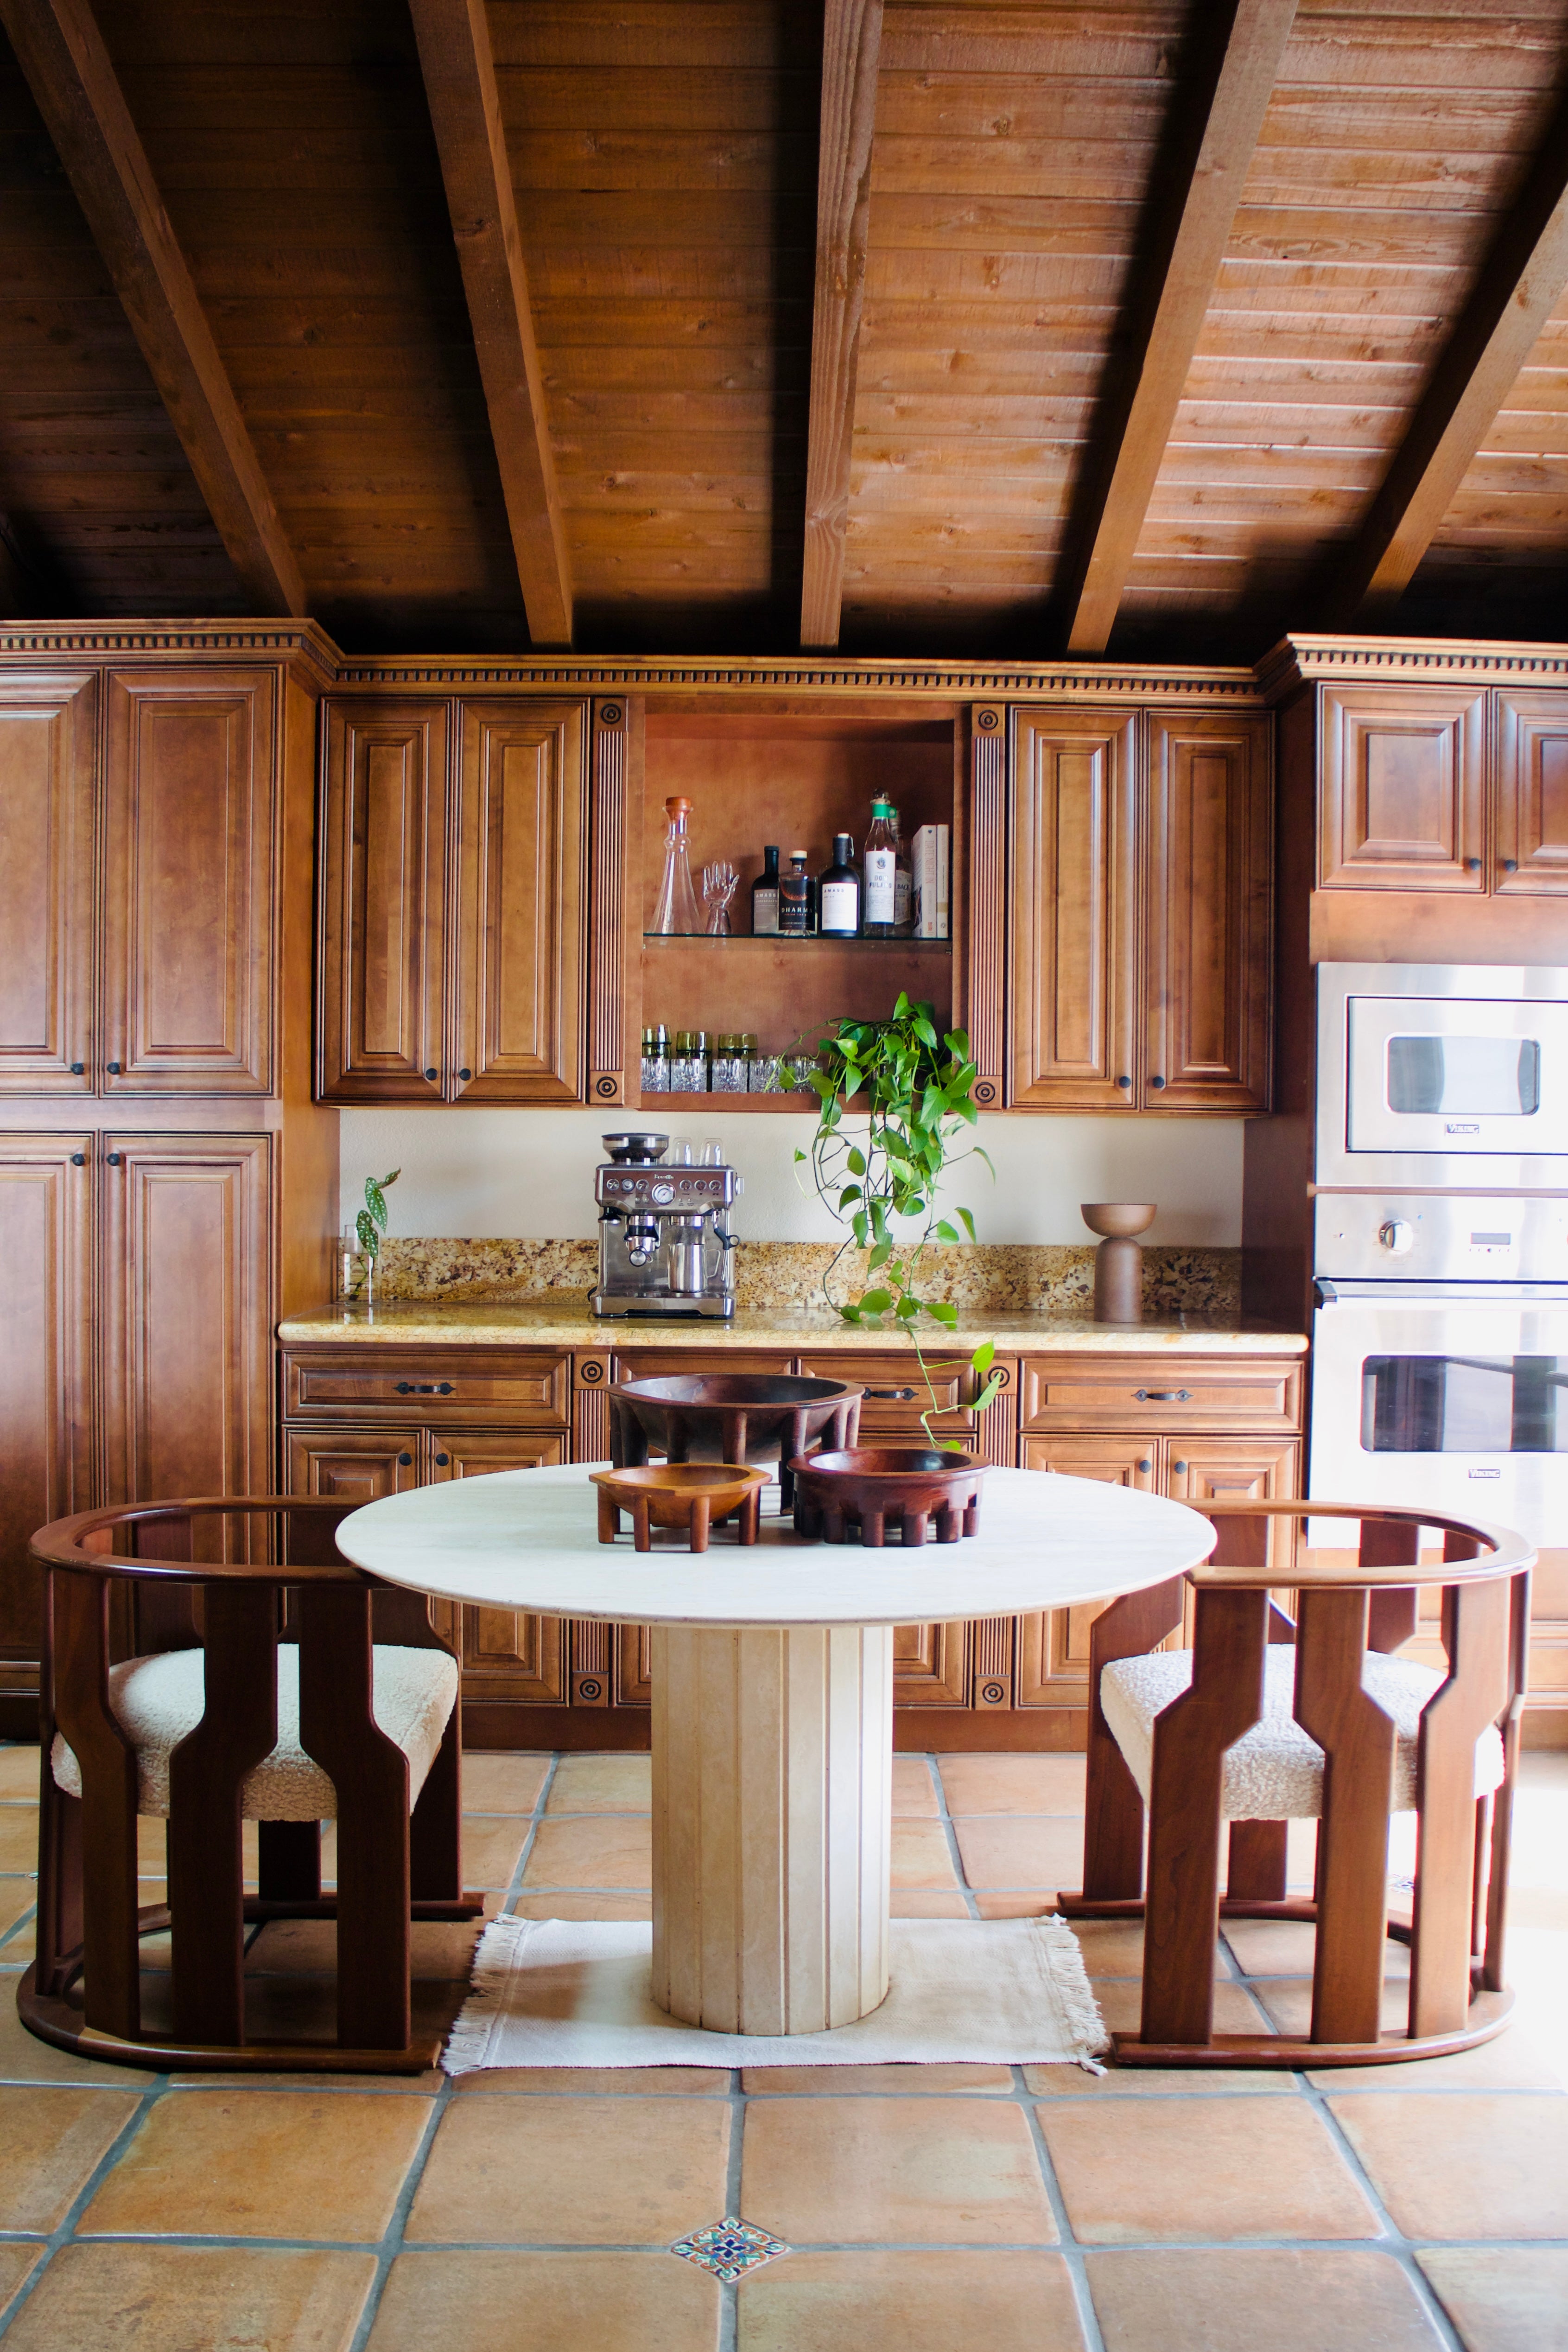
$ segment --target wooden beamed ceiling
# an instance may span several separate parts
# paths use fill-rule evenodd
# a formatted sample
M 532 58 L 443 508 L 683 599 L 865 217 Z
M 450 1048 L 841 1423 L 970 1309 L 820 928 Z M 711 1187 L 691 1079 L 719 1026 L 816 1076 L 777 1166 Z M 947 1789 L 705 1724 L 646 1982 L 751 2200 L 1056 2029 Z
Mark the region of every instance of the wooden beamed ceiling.
M 310 611 L 350 647 L 998 654 L 1245 659 L 1290 626 L 1560 636 L 1568 545 L 1568 0 L 0 0 L 0 607 L 62 617 Z

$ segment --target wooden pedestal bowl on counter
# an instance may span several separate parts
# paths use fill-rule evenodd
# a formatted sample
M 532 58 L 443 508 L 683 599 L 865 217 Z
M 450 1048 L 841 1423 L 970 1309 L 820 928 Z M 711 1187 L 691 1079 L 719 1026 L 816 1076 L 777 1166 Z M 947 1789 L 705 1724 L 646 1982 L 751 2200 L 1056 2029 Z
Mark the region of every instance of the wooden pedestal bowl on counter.
M 692 1552 L 706 1551 L 711 1528 L 734 1515 L 738 1520 L 738 1542 L 747 1547 L 758 1541 L 761 1490 L 768 1479 L 764 1470 L 732 1464 L 664 1464 L 590 1474 L 598 1491 L 598 1535 L 601 1544 L 615 1541 L 623 1508 L 632 1517 L 635 1550 L 644 1553 L 652 1550 L 652 1527 L 687 1530 Z
M 840 1448 L 855 1444 L 862 1388 L 830 1379 L 743 1372 L 675 1375 L 623 1382 L 609 1389 L 612 1464 L 618 1468 L 645 1465 L 652 1450 L 664 1453 L 671 1464 L 779 1462 L 782 1509 L 793 1503 L 792 1461 L 821 1441 Z
M 952 1543 L 977 1532 L 979 1493 L 985 1465 L 977 1455 L 923 1446 L 889 1445 L 830 1451 L 794 1459 L 789 1465 L 795 1475 L 794 1524 L 798 1534 L 841 1544 L 848 1540 L 851 1525 L 858 1525 L 862 1546 L 881 1548 L 890 1526 L 897 1524 L 904 1548 L 925 1543 L 929 1521 L 936 1518 L 938 1541 Z

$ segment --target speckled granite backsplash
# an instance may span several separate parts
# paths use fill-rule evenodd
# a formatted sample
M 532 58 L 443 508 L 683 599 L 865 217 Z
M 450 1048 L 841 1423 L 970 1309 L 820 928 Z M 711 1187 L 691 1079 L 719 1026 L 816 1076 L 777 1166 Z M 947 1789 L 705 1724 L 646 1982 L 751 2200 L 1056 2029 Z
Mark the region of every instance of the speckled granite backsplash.
M 597 1276 L 597 1245 L 591 1242 L 387 1237 L 382 1245 L 376 1288 L 384 1300 L 502 1301 L 559 1287 L 586 1292 Z M 967 1310 L 1070 1313 L 1086 1308 L 1092 1292 L 1094 1245 L 980 1244 L 934 1249 L 927 1259 L 926 1296 L 950 1300 Z M 1145 1249 L 1145 1313 L 1155 1320 L 1185 1315 L 1206 1320 L 1232 1321 L 1239 1311 L 1239 1249 L 1149 1246 Z M 821 1280 L 835 1254 L 831 1245 L 741 1241 L 737 1245 L 737 1298 L 742 1309 L 829 1309 L 822 1297 Z M 858 1269 L 852 1254 L 840 1266 L 835 1291 L 852 1297 Z

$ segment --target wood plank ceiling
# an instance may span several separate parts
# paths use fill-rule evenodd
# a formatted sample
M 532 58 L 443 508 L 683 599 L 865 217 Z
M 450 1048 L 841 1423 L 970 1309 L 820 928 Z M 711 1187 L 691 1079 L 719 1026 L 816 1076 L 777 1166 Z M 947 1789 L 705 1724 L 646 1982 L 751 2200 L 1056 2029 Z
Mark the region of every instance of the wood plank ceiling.
M 1568 0 L 0 0 L 0 604 L 12 614 L 110 616 L 309 611 L 350 648 L 930 652 L 1246 659 L 1290 626 L 1561 637 L 1568 546 Z

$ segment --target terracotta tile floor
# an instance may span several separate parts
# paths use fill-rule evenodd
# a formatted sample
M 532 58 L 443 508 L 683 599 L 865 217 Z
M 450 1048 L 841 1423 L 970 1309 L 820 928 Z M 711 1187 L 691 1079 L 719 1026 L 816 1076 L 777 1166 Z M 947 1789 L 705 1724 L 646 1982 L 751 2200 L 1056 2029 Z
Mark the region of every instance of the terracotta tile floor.
M 0 1981 L 0 2328 L 5 2352 L 1563 2352 L 1568 2341 L 1568 1756 L 1531 1755 L 1521 1791 L 1512 1961 L 1521 2020 L 1500 2040 L 1456 2060 L 1353 2074 L 1169 2074 L 1000 2066 L 518 2071 L 463 2078 L 163 2077 L 79 2062 L 26 2035 Z M 894 1909 L 909 1916 L 1002 1916 L 1049 1909 L 1081 1853 L 1082 1759 L 958 1756 L 897 1759 Z M 643 1757 L 482 1757 L 468 1761 L 468 1883 L 487 1888 L 490 1906 L 539 1916 L 648 1916 L 648 1765 Z M 1239 1922 L 1216 1952 L 1218 2007 L 1225 2022 L 1256 2029 L 1297 2013 L 1312 1958 L 1310 1929 Z M 0 1976 L 17 1977 L 31 1955 L 34 1750 L 0 1747 Z M 254 1940 L 248 1976 L 266 2012 L 318 2031 L 329 1998 L 330 1927 L 286 1922 Z M 451 2017 L 464 1992 L 473 1931 L 436 1925 L 415 1930 L 418 2010 L 434 2024 Z M 791 2250 L 727 2285 L 670 2245 L 736 2214 Z M 1142 1931 L 1106 1923 L 1081 1932 L 1107 2021 L 1135 2021 Z M 156 1899 L 162 1839 L 144 1823 L 147 1899 Z M 1292 1877 L 1311 1872 L 1311 1835 L 1292 1840 Z M 1406 1963 L 1390 1948 L 1391 1989 Z

